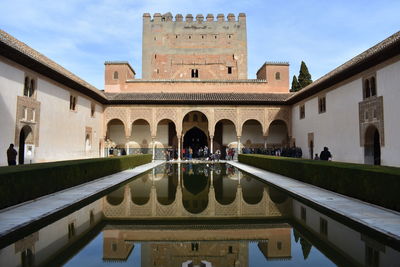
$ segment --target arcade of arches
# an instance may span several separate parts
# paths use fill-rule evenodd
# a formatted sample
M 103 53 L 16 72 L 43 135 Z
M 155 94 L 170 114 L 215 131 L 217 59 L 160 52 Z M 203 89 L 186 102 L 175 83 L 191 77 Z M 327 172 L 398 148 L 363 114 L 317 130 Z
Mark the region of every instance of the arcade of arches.
M 106 141 L 106 148 L 109 154 L 110 149 L 129 154 L 148 153 L 153 154 L 153 159 L 164 159 L 166 148 L 175 152 L 175 158 L 182 159 L 179 152 L 190 147 L 194 150 L 194 157 L 198 149 L 207 146 L 210 152 L 215 153 L 218 149 L 224 158 L 226 148 L 232 148 L 240 152 L 247 148 L 275 148 L 289 146 L 292 142 L 290 108 L 285 106 L 265 107 L 255 107 L 227 106 L 223 107 L 207 106 L 144 106 L 140 107 L 110 106 L 104 110 L 104 137 Z

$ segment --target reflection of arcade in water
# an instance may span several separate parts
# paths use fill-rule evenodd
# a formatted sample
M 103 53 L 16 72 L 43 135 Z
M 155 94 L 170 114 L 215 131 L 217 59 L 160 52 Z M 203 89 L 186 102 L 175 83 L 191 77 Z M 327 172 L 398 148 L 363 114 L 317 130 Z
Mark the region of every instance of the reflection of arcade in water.
M 400 244 L 390 237 L 380 236 L 369 230 L 361 229 L 341 217 L 329 216 L 311 204 L 284 194 L 254 178 L 224 164 L 207 165 L 195 164 L 167 164 L 139 176 L 112 193 L 72 212 L 50 224 L 32 232 L 9 243 L 0 239 L 0 266 L 88 266 L 88 261 L 93 266 L 108 266 L 116 263 L 120 266 L 140 266 L 144 267 L 157 266 L 253 266 L 263 266 L 270 260 L 286 261 L 281 265 L 290 266 L 352 266 L 397 267 L 400 260 Z
M 125 261 L 130 255 L 134 248 L 134 244 L 141 243 L 141 266 L 248 266 L 249 258 L 249 242 L 256 243 L 259 251 L 268 260 L 287 260 L 291 258 L 291 227 L 287 224 L 282 223 L 278 224 L 267 224 L 255 225 L 246 229 L 225 225 L 198 228 L 194 226 L 186 226 L 175 227 L 167 226 L 145 227 L 130 225 L 107 225 L 103 231 L 103 258 L 109 261 Z
M 133 219 L 138 218 L 142 219 L 149 218 L 177 218 L 181 219 L 200 218 L 230 218 L 234 217 L 239 218 L 281 217 L 287 215 L 291 207 L 291 203 L 286 196 L 262 182 L 223 164 L 178 164 L 165 165 L 134 180 L 104 198 L 104 214 L 106 218 L 128 218 Z

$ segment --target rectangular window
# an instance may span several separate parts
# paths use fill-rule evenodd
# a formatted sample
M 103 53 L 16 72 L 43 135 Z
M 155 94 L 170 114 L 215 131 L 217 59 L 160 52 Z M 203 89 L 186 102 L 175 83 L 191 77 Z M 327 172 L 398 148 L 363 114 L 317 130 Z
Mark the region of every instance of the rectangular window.
M 319 97 L 318 102 L 318 109 L 319 113 L 325 113 L 326 111 L 326 98 L 324 95 L 323 97 Z
M 70 95 L 70 110 L 72 111 L 76 111 L 76 107 L 77 97 L 72 95 Z
M 228 74 L 232 74 L 232 67 L 227 67 Z
M 301 219 L 305 222 L 306 222 L 306 208 L 305 207 L 301 207 L 301 211 L 300 209 L 301 214 L 299 215 L 301 215 Z
M 94 118 L 95 117 L 95 113 L 96 107 L 95 103 L 92 102 L 91 105 L 91 117 Z
M 299 111 L 300 115 L 300 119 L 304 119 L 305 117 L 305 105 L 304 104 L 300 106 L 299 109 L 300 113 Z
M 326 219 L 322 218 L 320 218 L 320 234 L 323 235 L 327 237 L 328 235 L 328 223 Z

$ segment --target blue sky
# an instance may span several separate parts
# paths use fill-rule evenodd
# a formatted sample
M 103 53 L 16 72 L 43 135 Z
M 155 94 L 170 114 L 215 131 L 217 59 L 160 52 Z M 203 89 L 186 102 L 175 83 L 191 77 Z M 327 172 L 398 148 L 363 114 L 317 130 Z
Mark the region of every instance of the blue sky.
M 241 11 L 247 14 L 248 47 L 248 78 L 255 78 L 256 71 L 266 61 L 286 61 L 290 63 L 290 75 L 298 74 L 300 62 L 305 60 L 314 81 L 331 70 L 394 33 L 400 30 L 400 0 L 369 1 L 361 0 L 344 1 L 340 0 L 288 0 L 284 1 L 272 0 L 205 0 L 201 1 L 179 0 L 58 0 L 0 0 L 0 28 L 37 50 L 98 88 L 103 89 L 104 60 L 128 60 L 137 72 L 137 77 L 141 77 L 141 50 L 142 18 L 143 13 L 164 13 L 168 12 L 186 14 L 224 14 L 233 13 L 237 16 Z

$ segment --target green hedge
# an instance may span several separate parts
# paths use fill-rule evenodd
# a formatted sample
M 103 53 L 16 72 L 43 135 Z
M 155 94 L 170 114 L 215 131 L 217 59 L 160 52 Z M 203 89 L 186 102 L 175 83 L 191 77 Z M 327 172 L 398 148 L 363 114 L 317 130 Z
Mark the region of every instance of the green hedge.
M 400 211 L 400 168 L 390 167 L 327 161 L 320 161 L 260 155 L 239 154 L 239 160 L 240 162 L 289 177 L 342 194 L 394 210 Z
M 20 203 L 42 196 L 87 182 L 108 175 L 144 164 L 151 162 L 152 155 L 133 155 L 117 157 L 101 158 L 43 163 L 5 167 L 0 167 L 0 209 Z

